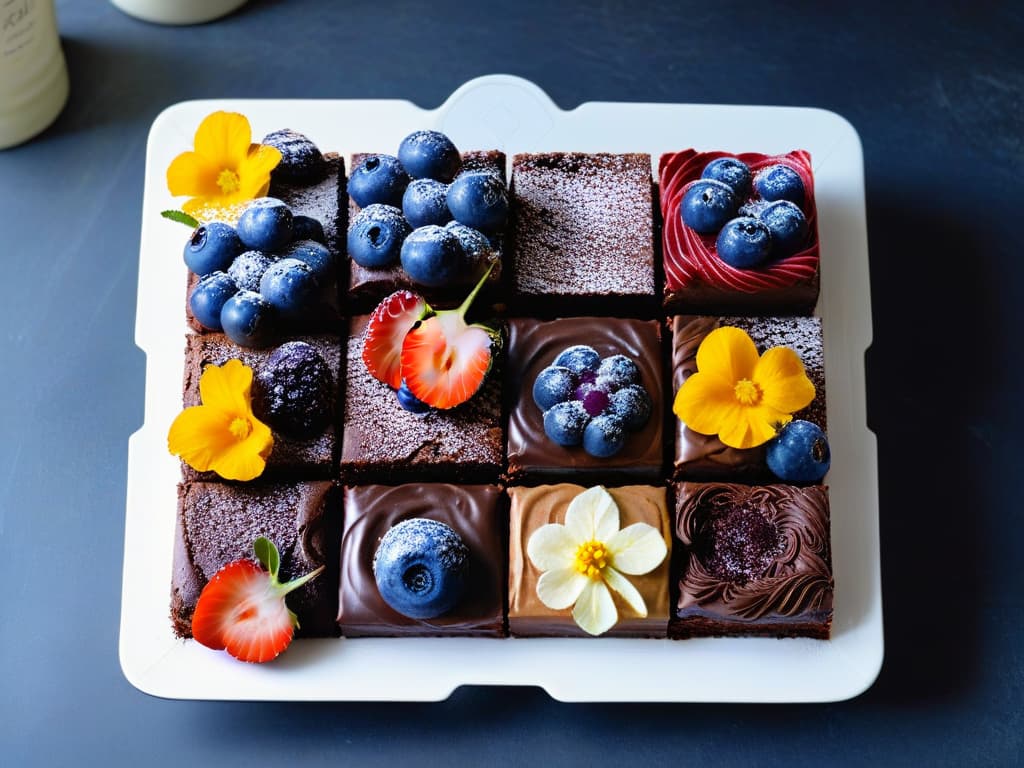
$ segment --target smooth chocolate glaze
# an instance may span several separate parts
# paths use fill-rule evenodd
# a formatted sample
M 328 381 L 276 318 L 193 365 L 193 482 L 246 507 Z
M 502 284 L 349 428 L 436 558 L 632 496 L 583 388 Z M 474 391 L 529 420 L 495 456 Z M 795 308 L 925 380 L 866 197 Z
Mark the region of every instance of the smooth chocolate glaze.
M 346 487 L 344 492 L 345 520 L 340 556 L 340 578 L 337 622 L 346 637 L 384 636 L 420 636 L 427 635 L 503 637 L 505 633 L 504 617 L 505 537 L 507 522 L 501 507 L 501 491 L 497 486 L 424 483 L 415 485 Z M 409 618 L 393 610 L 380 596 L 372 569 L 373 558 L 380 540 L 391 527 L 410 518 L 426 518 L 446 523 L 459 534 L 471 552 L 466 592 L 453 610 L 439 617 L 422 620 Z
M 657 322 L 626 319 L 584 317 L 542 321 L 524 318 L 509 320 L 509 341 L 507 390 L 509 399 L 508 446 L 508 475 L 515 482 L 525 478 L 542 481 L 572 480 L 580 482 L 655 481 L 660 477 L 664 462 L 662 368 L 659 326 Z M 623 451 L 605 459 L 591 456 L 581 447 L 565 448 L 550 440 L 544 432 L 543 413 L 533 400 L 532 391 L 537 375 L 566 348 L 578 344 L 590 345 L 603 357 L 621 353 L 632 359 L 640 369 L 641 381 L 651 398 L 652 412 L 647 424 L 637 432 L 629 433 Z
M 244 557 L 254 561 L 253 543 L 260 535 L 270 539 L 278 549 L 281 559 L 279 578 L 282 583 L 310 572 L 323 565 L 327 568 L 316 578 L 289 594 L 286 604 L 297 614 L 300 623 L 299 636 L 336 636 L 338 632 L 334 619 L 337 611 L 337 542 L 341 514 L 339 489 L 329 481 L 236 485 L 197 482 L 179 484 L 178 489 L 178 507 L 174 546 L 171 597 L 171 617 L 175 633 L 180 637 L 191 637 L 191 618 L 202 589 L 222 566 Z
M 361 266 L 348 258 L 348 308 L 350 312 L 370 313 L 379 301 L 394 291 L 408 289 L 423 295 L 434 308 L 457 307 L 479 279 L 485 266 L 478 272 L 463 275 L 445 286 L 433 287 L 423 286 L 413 282 L 399 264 L 386 268 L 372 269 Z M 498 150 L 463 152 L 460 174 L 477 171 L 486 171 L 498 174 L 506 182 L 506 155 Z M 498 258 L 477 301 L 477 306 L 481 307 L 494 300 L 498 289 L 502 282 L 505 233 L 501 232 L 488 237 L 498 251 Z M 348 223 L 352 222 L 361 209 L 349 196 L 347 203 Z M 371 153 L 354 153 L 351 159 L 353 169 L 357 168 Z
M 329 478 L 332 474 L 334 457 L 337 451 L 336 407 L 328 424 L 321 433 L 307 440 L 294 439 L 272 430 L 274 444 L 261 480 L 292 478 Z M 183 407 L 198 406 L 201 402 L 199 383 L 204 367 L 211 364 L 222 365 L 230 359 L 237 359 L 254 370 L 254 387 L 255 375 L 277 347 L 258 349 L 239 347 L 222 334 L 186 335 L 185 364 L 183 382 Z M 331 336 L 310 336 L 291 339 L 308 343 L 318 351 L 326 362 L 332 377 L 332 403 L 338 403 L 341 355 L 339 338 Z M 198 472 L 182 462 L 182 471 L 184 480 L 221 480 L 214 472 Z
M 798 487 L 785 485 L 752 486 L 722 483 L 680 483 L 676 488 L 676 534 L 685 548 L 679 581 L 679 598 L 668 633 L 675 638 L 718 635 L 799 636 L 829 637 L 833 600 L 828 494 L 825 486 Z M 715 538 L 727 538 L 730 549 L 716 545 Z M 756 525 L 751 525 L 752 515 L 761 516 Z M 766 540 L 768 530 L 775 541 Z
M 554 610 L 544 605 L 537 596 L 536 585 L 541 573 L 528 558 L 527 551 L 529 538 L 540 527 L 549 523 L 564 523 L 566 510 L 572 500 L 587 488 L 578 485 L 559 484 L 534 487 L 512 487 L 507 490 L 511 498 L 509 550 L 509 631 L 515 636 L 590 637 L 573 621 L 572 609 Z M 647 617 L 640 617 L 615 592 L 610 591 L 621 618 L 603 637 L 665 637 L 670 608 L 669 587 L 672 536 L 666 501 L 666 488 L 650 486 L 627 486 L 607 489 L 619 508 L 621 528 L 641 521 L 661 530 L 670 553 L 658 567 L 646 574 L 627 577 L 643 596 L 648 612 Z
M 803 361 L 807 375 L 815 387 L 815 398 L 807 407 L 794 414 L 794 418 L 811 421 L 826 431 L 826 394 L 821 319 L 813 317 L 757 318 L 696 316 L 677 316 L 672 318 L 672 399 L 689 376 L 696 372 L 696 353 L 702 341 L 714 329 L 724 326 L 739 327 L 751 336 L 760 353 L 773 346 L 791 347 Z M 676 433 L 673 478 L 677 480 L 735 480 L 745 482 L 770 482 L 777 479 L 766 466 L 764 445 L 748 449 L 736 449 L 725 446 L 716 435 L 704 435 L 690 430 L 673 414 Z

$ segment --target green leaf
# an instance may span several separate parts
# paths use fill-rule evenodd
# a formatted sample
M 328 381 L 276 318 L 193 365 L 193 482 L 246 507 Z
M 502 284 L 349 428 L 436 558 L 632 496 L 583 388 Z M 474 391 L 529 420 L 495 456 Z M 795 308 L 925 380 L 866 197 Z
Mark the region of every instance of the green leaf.
M 277 579 L 280 563 L 280 557 L 276 546 L 268 539 L 264 537 L 260 537 L 255 540 L 253 547 L 258 560 L 270 573 L 273 579 Z
M 161 212 L 161 216 L 175 222 L 183 224 L 193 229 L 197 228 L 200 224 L 198 220 L 183 211 L 177 210 L 165 210 Z

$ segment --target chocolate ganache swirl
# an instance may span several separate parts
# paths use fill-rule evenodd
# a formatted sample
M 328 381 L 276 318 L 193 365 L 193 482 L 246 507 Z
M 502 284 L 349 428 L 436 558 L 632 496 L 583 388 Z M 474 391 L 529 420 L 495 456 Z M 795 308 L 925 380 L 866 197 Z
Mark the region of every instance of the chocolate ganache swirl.
M 699 153 L 692 149 L 663 155 L 658 166 L 661 189 L 660 203 L 664 226 L 664 266 L 667 291 L 674 291 L 696 282 L 702 282 L 717 288 L 749 293 L 785 288 L 814 277 L 818 269 L 819 253 L 811 160 L 809 153 L 800 149 L 778 157 L 755 153 L 730 154 L 723 152 Z M 689 185 L 699 179 L 704 168 L 708 163 L 720 157 L 735 157 L 748 165 L 755 176 L 759 170 L 773 164 L 784 164 L 800 175 L 806 194 L 802 208 L 808 223 L 808 239 L 805 249 L 757 269 L 736 269 L 718 258 L 716 245 L 717 233 L 701 235 L 684 224 L 679 213 L 679 205 Z
M 721 615 L 730 619 L 755 622 L 767 618 L 793 618 L 831 610 L 833 586 L 831 567 L 827 490 L 823 485 L 804 488 L 780 485 L 681 484 L 677 500 L 677 535 L 690 552 L 681 582 L 677 613 L 680 617 L 697 613 Z

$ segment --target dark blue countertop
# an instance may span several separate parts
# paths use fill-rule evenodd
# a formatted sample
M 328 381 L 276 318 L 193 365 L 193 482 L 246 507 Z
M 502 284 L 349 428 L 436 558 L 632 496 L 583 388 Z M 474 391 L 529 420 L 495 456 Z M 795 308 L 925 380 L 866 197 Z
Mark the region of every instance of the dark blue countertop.
M 226 765 L 403 763 L 632 764 L 1019 764 L 1024 746 L 1024 583 L 1019 565 L 1024 518 L 1014 484 L 1024 463 L 1021 344 L 1024 273 L 1018 181 L 1024 171 L 1024 9 L 1014 3 L 858 3 L 841 16 L 806 4 L 596 2 L 553 5 L 526 0 L 483 11 L 485 5 L 252 0 L 241 12 L 208 26 L 172 29 L 134 21 L 103 1 L 57 1 L 58 17 L 72 82 L 71 100 L 54 127 L 26 146 L 0 153 L 0 296 L 0 370 L 6 386 L 0 405 L 0 576 L 5 627 L 0 642 L 0 740 L 6 765 Z M 150 123 L 164 107 L 187 98 L 406 98 L 431 108 L 471 77 L 505 71 L 537 82 L 563 109 L 591 100 L 794 105 L 831 109 L 852 121 L 864 143 L 875 342 L 868 356 L 869 424 L 878 435 L 886 660 L 876 685 L 854 701 L 824 705 L 562 705 L 538 689 L 462 688 L 443 704 L 251 704 L 165 701 L 139 693 L 122 677 L 117 658 L 128 437 L 142 422 L 144 357 L 133 343 L 145 142 Z

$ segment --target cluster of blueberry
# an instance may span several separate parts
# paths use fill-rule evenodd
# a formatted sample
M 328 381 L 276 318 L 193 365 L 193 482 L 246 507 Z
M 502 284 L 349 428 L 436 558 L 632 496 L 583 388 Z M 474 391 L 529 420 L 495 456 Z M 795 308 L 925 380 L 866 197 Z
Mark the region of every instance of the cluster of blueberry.
M 308 319 L 311 309 L 331 301 L 329 294 L 335 287 L 335 268 L 333 256 L 326 246 L 322 225 L 314 218 L 297 215 L 281 200 L 267 197 L 254 200 L 239 217 L 236 228 L 219 221 L 196 228 L 185 247 L 184 258 L 187 266 L 201 278 L 190 295 L 189 302 L 193 316 L 207 329 L 223 332 L 239 346 L 258 347 L 272 343 L 281 326 L 300 325 Z
M 808 223 L 801 207 L 805 198 L 804 185 L 799 175 L 787 165 L 776 164 L 765 167 L 754 177 L 746 164 L 733 157 L 721 157 L 711 162 L 704 168 L 701 178 L 688 186 L 680 203 L 680 215 L 687 226 L 701 234 L 718 233 L 716 244 L 718 256 L 726 263 L 738 269 L 750 269 L 797 252 L 806 240 Z M 751 194 L 751 187 L 758 196 L 744 204 Z
M 383 154 L 370 155 L 352 171 L 348 184 L 349 195 L 362 208 L 350 224 L 347 242 L 349 255 L 360 266 L 370 269 L 384 269 L 398 263 L 415 283 L 432 287 L 446 285 L 461 276 L 476 274 L 494 251 L 489 237 L 503 229 L 508 213 L 508 194 L 503 180 L 498 174 L 486 171 L 469 171 L 459 174 L 461 159 L 459 151 L 448 137 L 439 132 L 421 130 L 408 135 L 400 144 L 397 157 Z
M 290 341 L 274 350 L 256 372 L 253 389 L 253 408 L 255 415 L 279 433 L 298 440 L 310 439 L 323 432 L 329 423 L 333 412 L 333 378 L 328 364 L 316 348 L 304 341 Z
M 538 374 L 533 386 L 533 400 L 543 412 L 544 430 L 549 439 L 564 447 L 582 446 L 587 453 L 598 458 L 606 458 L 616 454 L 623 448 L 628 433 L 641 430 L 651 416 L 652 400 L 640 381 L 640 372 L 634 361 L 621 354 L 602 359 L 594 349 L 585 345 L 576 345 L 563 350 L 552 363 Z

